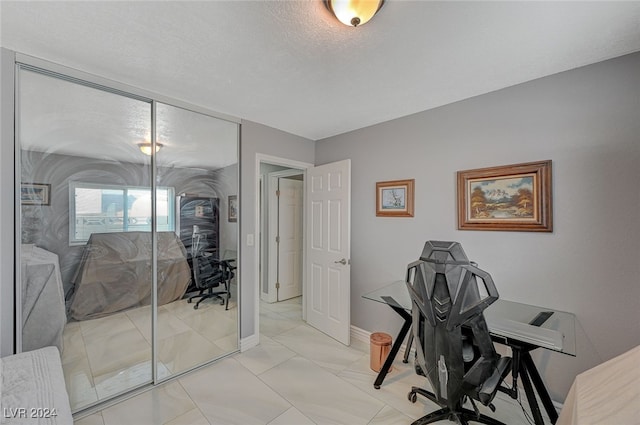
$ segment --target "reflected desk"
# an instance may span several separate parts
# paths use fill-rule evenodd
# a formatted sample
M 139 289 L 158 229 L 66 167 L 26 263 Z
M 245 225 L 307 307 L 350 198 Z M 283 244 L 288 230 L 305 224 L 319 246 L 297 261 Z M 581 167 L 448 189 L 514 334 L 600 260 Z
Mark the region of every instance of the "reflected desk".
M 484 311 L 484 316 L 494 342 L 509 346 L 512 351 L 512 389 L 500 389 L 517 400 L 517 378 L 521 377 L 524 388 L 536 425 L 543 425 L 544 423 L 535 395 L 537 392 L 552 423 L 556 422 L 558 415 L 547 390 L 529 352 L 538 348 L 543 348 L 573 356 L 576 356 L 575 333 L 575 318 L 573 314 L 536 306 L 498 299 Z M 405 320 L 393 344 L 389 354 L 374 383 L 374 388 L 379 389 L 403 342 L 411 326 L 411 300 L 405 282 L 400 280 L 364 295 L 363 298 L 386 304 Z M 406 364 L 413 339 L 413 334 L 410 334 L 403 360 Z

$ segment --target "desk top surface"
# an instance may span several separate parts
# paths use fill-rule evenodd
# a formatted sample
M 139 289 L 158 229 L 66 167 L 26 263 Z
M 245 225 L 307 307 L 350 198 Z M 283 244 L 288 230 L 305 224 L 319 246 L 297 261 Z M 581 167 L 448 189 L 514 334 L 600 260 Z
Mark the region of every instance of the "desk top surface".
M 575 337 L 575 314 L 554 310 L 548 308 L 498 299 L 483 312 L 490 331 L 497 339 L 508 338 L 566 354 L 576 356 Z M 406 310 L 411 310 L 411 299 L 404 281 L 400 280 L 363 295 L 364 298 L 378 302 L 388 304 L 382 297 L 391 297 L 400 306 Z M 553 313 L 541 326 L 534 326 L 529 323 L 541 312 L 549 312 Z

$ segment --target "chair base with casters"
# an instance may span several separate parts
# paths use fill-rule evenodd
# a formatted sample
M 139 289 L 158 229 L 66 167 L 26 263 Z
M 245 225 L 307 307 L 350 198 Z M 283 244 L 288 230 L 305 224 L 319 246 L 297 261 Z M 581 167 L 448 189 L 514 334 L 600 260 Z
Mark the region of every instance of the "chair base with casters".
M 220 299 L 220 305 L 225 305 L 225 297 L 226 299 L 226 309 L 228 309 L 228 304 L 230 296 L 230 292 L 228 288 L 228 284 L 225 282 L 226 291 L 218 291 L 214 292 L 213 287 L 201 289 L 199 294 L 189 297 L 187 301 L 188 303 L 192 303 L 195 298 L 200 298 L 194 306 L 194 309 L 198 309 L 201 302 L 207 299 Z M 226 295 L 226 297 L 223 296 Z
M 200 298 L 193 309 L 198 309 L 200 303 L 206 299 L 219 299 L 221 305 L 226 305 L 224 310 L 228 310 L 228 306 L 231 293 L 230 292 L 231 281 L 234 276 L 235 267 L 231 266 L 228 260 L 219 260 L 206 256 L 197 256 L 193 258 L 193 264 L 194 280 L 200 291 L 198 295 L 192 296 L 186 302 L 191 303 L 195 298 Z M 225 289 L 220 290 L 221 287 Z
M 478 412 L 473 399 L 469 398 L 475 410 L 471 410 L 461 407 L 461 406 L 453 410 L 448 407 L 432 412 L 413 422 L 411 425 L 424 425 L 443 420 L 447 420 L 455 422 L 461 425 L 466 425 L 470 422 L 481 423 L 489 425 L 506 425 L 504 423 Z M 407 397 L 414 404 L 417 399 L 417 393 L 436 403 L 438 403 L 436 396 L 432 393 L 424 389 L 413 386 Z M 492 403 L 487 406 L 493 411 L 496 411 Z

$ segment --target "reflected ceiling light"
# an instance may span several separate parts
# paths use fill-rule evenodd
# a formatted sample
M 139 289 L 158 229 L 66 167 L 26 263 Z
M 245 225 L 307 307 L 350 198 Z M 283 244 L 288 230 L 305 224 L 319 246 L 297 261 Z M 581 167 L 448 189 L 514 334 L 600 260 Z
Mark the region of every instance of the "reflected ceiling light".
M 367 23 L 380 9 L 384 5 L 384 0 L 324 0 L 325 5 L 336 17 L 339 21 L 346 25 L 355 27 Z
M 152 154 L 152 144 L 149 142 L 145 142 L 143 143 L 139 143 L 138 145 L 142 153 L 149 156 Z M 160 143 L 156 143 L 155 146 L 155 151 L 156 153 L 164 146 Z

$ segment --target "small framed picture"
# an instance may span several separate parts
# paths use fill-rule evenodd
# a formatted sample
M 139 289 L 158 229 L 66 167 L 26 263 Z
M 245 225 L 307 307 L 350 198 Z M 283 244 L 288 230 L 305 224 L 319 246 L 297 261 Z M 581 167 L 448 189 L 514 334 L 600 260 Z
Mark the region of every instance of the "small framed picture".
M 376 182 L 376 216 L 383 217 L 414 217 L 414 179 L 409 180 L 400 180 L 380 182 Z
M 457 172 L 458 186 L 458 230 L 490 230 L 552 232 L 552 185 L 551 160 L 462 171 Z
M 34 183 L 21 183 L 21 205 L 50 205 L 50 184 Z
M 238 206 L 237 195 L 230 195 L 228 198 L 228 221 L 231 222 L 237 222 L 238 212 Z

